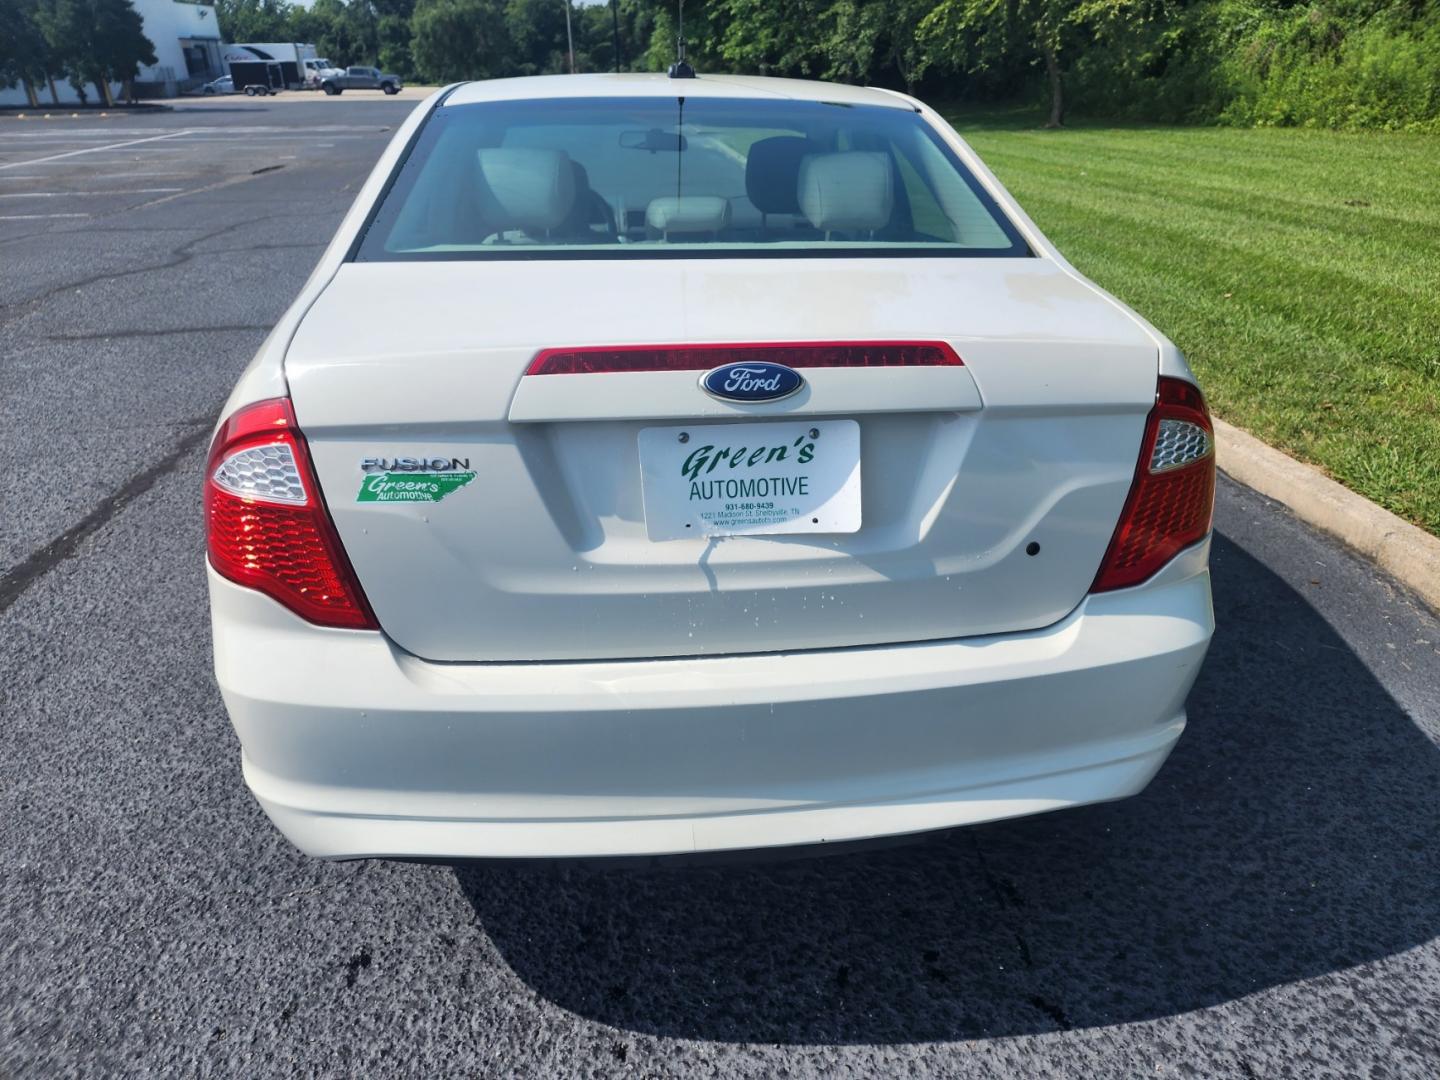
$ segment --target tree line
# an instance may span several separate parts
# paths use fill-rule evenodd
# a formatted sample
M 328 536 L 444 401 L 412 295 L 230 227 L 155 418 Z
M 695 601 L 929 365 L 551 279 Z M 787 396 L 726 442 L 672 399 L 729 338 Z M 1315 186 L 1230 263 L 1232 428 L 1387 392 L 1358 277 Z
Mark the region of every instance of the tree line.
M 142 20 L 129 0 L 0 0 L 0 86 L 24 85 L 31 105 L 38 105 L 38 87 L 47 85 L 52 100 L 58 104 L 55 79 L 67 79 L 83 102 L 89 98 L 88 86 L 94 88 L 97 100 L 112 106 L 110 83 L 130 84 L 141 65 L 157 62 L 152 43 L 143 33 Z
M 947 103 L 1035 101 L 1058 126 L 1073 109 L 1100 116 L 1185 122 L 1440 130 L 1440 0 L 689 0 L 683 16 L 689 58 L 701 72 L 744 72 L 887 85 Z M 567 7 L 566 0 L 314 0 L 308 7 L 290 0 L 216 0 L 217 14 L 227 41 L 311 41 L 335 64 L 374 64 L 416 83 L 569 71 L 662 70 L 675 58 L 677 0 L 623 0 Z M 112 43 L 116 35 L 79 31 L 69 12 L 129 7 L 129 0 L 0 0 L 0 11 L 17 9 L 23 32 L 44 45 L 25 51 L 29 66 L 6 59 L 9 28 L 0 22 L 0 75 L 91 81 L 144 61 Z
M 948 103 L 1035 101 L 1058 126 L 1072 107 L 1094 115 L 1179 122 L 1440 130 L 1440 0 L 688 0 L 683 16 L 689 57 L 702 72 L 745 72 L 888 85 Z M 568 37 L 565 0 L 316 0 L 308 9 L 284 0 L 216 0 L 221 21 L 233 40 L 291 40 L 313 42 L 336 63 L 374 63 L 414 81 L 434 82 L 578 70 L 664 70 L 675 56 L 676 0 L 622 0 L 571 8 Z

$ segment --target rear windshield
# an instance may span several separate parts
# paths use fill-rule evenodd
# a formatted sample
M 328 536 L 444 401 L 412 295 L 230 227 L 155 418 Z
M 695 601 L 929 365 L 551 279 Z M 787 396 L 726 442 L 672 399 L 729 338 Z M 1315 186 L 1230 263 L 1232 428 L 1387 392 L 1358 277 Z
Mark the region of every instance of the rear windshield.
M 858 255 L 1028 256 L 1024 241 L 957 157 L 920 116 L 907 108 L 786 101 L 621 98 L 500 102 L 440 107 L 432 114 L 368 224 L 354 256 L 357 260 Z

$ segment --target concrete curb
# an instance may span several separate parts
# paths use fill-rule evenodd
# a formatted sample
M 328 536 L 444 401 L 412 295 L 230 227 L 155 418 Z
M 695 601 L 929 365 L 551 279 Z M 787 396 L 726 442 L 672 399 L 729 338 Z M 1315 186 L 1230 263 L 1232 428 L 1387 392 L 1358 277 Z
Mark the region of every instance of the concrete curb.
M 1305 522 L 1341 540 L 1407 586 L 1432 608 L 1440 613 L 1440 538 L 1433 536 L 1232 425 L 1215 418 L 1217 466 L 1235 480 L 1287 506 Z

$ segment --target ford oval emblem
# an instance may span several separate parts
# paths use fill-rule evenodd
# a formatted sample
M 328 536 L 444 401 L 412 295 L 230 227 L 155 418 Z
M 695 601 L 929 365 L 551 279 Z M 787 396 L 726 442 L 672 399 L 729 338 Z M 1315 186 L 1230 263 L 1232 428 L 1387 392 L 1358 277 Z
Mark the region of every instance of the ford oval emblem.
M 766 402 L 785 398 L 798 392 L 804 386 L 804 379 L 797 371 L 784 365 L 766 362 L 738 362 L 724 365 L 707 372 L 701 379 L 701 387 L 712 396 L 724 400 L 740 402 Z

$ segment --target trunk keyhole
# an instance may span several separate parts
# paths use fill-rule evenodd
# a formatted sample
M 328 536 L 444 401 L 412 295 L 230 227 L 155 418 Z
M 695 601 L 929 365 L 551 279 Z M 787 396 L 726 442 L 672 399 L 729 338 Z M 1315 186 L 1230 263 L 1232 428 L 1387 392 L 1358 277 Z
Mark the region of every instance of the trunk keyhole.
M 1027 555 L 1032 557 L 1038 554 L 1041 549 L 1040 543 L 1032 541 L 1026 546 L 1025 550 Z

